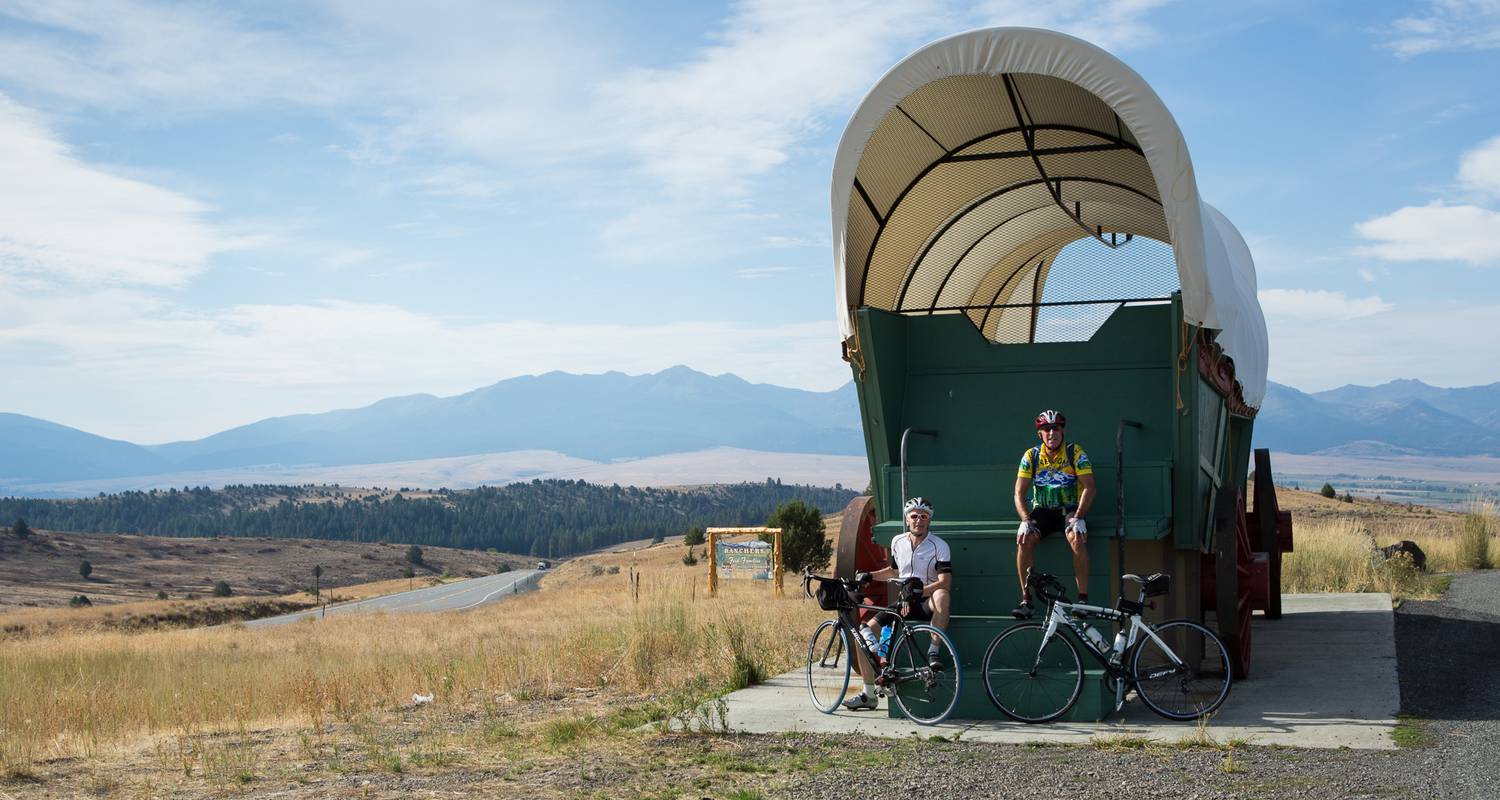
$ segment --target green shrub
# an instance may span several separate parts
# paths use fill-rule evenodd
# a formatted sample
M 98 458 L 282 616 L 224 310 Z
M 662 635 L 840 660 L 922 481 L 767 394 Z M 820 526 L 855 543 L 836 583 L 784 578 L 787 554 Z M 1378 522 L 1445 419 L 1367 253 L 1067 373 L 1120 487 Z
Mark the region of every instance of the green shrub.
M 706 543 L 706 532 L 702 527 L 694 526 L 684 535 L 683 541 L 685 545 L 694 546 Z
M 214 583 L 212 591 L 213 596 L 218 597 L 228 597 L 232 595 L 232 589 L 226 580 L 220 580 Z
M 620 573 L 620 567 L 616 565 L 611 565 L 606 569 L 607 574 L 614 575 Z
M 87 581 L 93 570 L 91 563 L 87 560 L 81 560 L 79 567 L 79 575 Z
M 1320 490 L 1320 493 L 1323 497 L 1333 499 L 1337 497 L 1337 493 L 1330 483 L 1325 482 L 1325 483 Z
M 798 499 L 781 504 L 766 522 L 767 527 L 781 528 L 781 556 L 784 569 L 792 573 L 800 572 L 806 567 L 818 571 L 825 569 L 830 561 L 832 553 L 831 545 L 827 540 L 821 511 L 816 506 L 810 506 Z M 763 540 L 770 541 L 770 536 L 762 536 Z
M 156 599 L 160 600 L 164 600 L 168 599 L 168 595 L 165 591 L 159 590 L 156 594 Z
M 591 566 L 590 570 L 590 574 L 595 577 L 602 576 L 605 572 L 604 567 L 596 564 Z
M 91 606 L 92 602 L 84 594 L 78 594 L 69 599 L 69 606 L 74 608 Z
M 682 561 L 683 564 L 689 566 L 694 566 L 698 563 L 698 559 L 694 556 L 693 548 L 689 547 L 687 554 L 683 556 Z

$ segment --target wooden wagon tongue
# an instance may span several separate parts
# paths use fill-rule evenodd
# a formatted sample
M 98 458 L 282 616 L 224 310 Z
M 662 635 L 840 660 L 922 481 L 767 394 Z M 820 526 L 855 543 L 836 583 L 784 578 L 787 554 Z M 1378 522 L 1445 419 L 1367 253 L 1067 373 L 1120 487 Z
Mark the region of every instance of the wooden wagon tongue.
M 996 28 L 958 34 L 923 47 L 886 72 L 853 113 L 834 158 L 831 213 L 841 346 L 855 378 L 869 462 L 871 493 L 845 508 L 838 536 L 834 573 L 845 577 L 886 564 L 885 547 L 903 530 L 901 504 L 914 494 L 933 500 L 931 532 L 951 548 L 953 561 L 951 633 L 961 653 L 979 652 L 1012 622 L 1007 612 L 1019 599 L 1014 487 L 1018 456 L 1037 441 L 1030 422 L 1041 408 L 1059 408 L 1067 414 L 1066 440 L 1086 452 L 1096 491 L 1088 511 L 1087 574 L 1080 577 L 1097 603 L 1115 593 L 1120 571 L 1172 573 L 1178 590 L 1157 602 L 1167 615 L 1215 623 L 1233 649 L 1237 675 L 1249 674 L 1251 611 L 1278 617 L 1280 553 L 1291 548 L 1291 519 L 1277 510 L 1268 453 L 1256 453 L 1255 512 L 1245 508 L 1253 422 L 1266 389 L 1268 347 L 1250 250 L 1231 222 L 1201 198 L 1187 145 L 1172 114 L 1142 77 L 1109 53 L 1071 36 L 1036 29 Z M 1035 545 L 1038 570 L 1071 578 L 1075 561 L 1062 535 Z M 994 716 L 981 694 L 963 699 L 958 715 Z M 1081 718 L 1106 713 L 1102 694 L 1073 711 Z

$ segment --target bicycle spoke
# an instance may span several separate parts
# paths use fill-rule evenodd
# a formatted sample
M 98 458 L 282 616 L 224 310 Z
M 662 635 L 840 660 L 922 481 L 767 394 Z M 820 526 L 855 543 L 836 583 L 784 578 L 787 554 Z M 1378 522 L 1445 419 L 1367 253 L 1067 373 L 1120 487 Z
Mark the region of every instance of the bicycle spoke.
M 922 625 L 909 628 L 891 652 L 891 662 L 895 678 L 894 700 L 906 715 L 914 721 L 925 724 L 933 724 L 946 718 L 956 705 L 961 683 L 961 668 L 951 642 L 934 628 Z M 931 653 L 935 645 L 937 668 L 933 668 Z
M 1138 695 L 1155 712 L 1170 719 L 1185 720 L 1197 719 L 1217 709 L 1228 695 L 1231 677 L 1228 653 L 1218 638 L 1205 628 L 1189 621 L 1173 621 L 1154 628 L 1160 643 L 1147 636 L 1131 661 Z
M 1043 722 L 1062 716 L 1072 707 L 1082 688 L 1082 667 L 1075 649 L 1060 633 L 1043 643 L 1045 628 L 1035 622 L 1010 627 L 992 642 L 986 654 L 982 669 L 986 690 L 992 702 L 1006 715 L 1023 722 Z
M 851 657 L 848 646 L 846 629 L 833 620 L 827 620 L 818 627 L 809 643 L 805 672 L 807 685 L 814 706 L 824 713 L 831 713 L 836 710 L 846 694 L 852 670 Z

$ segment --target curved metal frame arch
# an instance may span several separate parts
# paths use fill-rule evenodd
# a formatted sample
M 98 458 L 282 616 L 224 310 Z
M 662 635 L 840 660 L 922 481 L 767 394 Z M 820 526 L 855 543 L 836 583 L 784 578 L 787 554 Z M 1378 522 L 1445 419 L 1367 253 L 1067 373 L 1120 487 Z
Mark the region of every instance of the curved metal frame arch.
M 1027 158 L 1083 152 L 1105 152 L 1113 150 L 1127 150 L 1143 157 L 1144 153 L 1140 146 L 1132 143 L 1119 136 L 1080 126 L 1061 124 L 1021 125 L 995 130 L 973 138 L 945 152 L 918 172 L 898 194 L 883 215 L 856 176 L 852 185 L 877 222 L 877 230 L 871 241 L 862 269 L 858 305 L 864 306 L 871 259 L 887 224 L 908 194 L 932 171 L 945 163 L 1016 158 Z M 1013 133 L 1024 133 L 1028 131 L 1063 131 L 1095 136 L 1106 144 L 1037 149 L 1031 146 L 1027 150 L 986 153 L 959 154 L 964 150 L 990 139 Z M 1131 187 L 1123 187 L 1140 194 L 1160 206 L 1160 200 Z M 895 108 L 917 124 L 898 103 Z M 927 132 L 927 137 L 941 148 L 943 144 Z M 1039 179 L 1027 185 L 1043 182 Z M 1120 119 L 1115 115 L 1117 126 Z
M 993 199 L 1011 191 L 1053 181 L 1067 181 L 1105 185 L 1135 194 L 1159 206 L 1161 201 L 1136 188 L 1117 181 L 1086 176 L 1067 176 L 1069 177 L 1037 178 L 1009 185 L 974 200 L 953 215 L 931 235 L 922 250 L 907 269 L 901 290 L 898 294 L 894 310 L 900 312 L 907 292 L 916 272 L 931 249 L 947 230 L 976 209 Z M 868 279 L 869 267 L 885 225 L 883 223 L 873 239 L 866 260 L 862 282 L 860 305 L 864 305 L 864 282 Z M 1027 211 L 1035 211 L 1046 206 L 1040 206 Z M 893 204 L 892 211 L 897 207 Z

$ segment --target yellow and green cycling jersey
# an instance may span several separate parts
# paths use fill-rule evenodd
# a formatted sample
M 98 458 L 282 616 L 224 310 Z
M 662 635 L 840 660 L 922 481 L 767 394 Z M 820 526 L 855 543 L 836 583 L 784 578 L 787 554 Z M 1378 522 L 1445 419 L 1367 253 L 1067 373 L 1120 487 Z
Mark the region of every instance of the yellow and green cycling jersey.
M 1023 453 L 1018 470 L 1018 477 L 1031 479 L 1031 502 L 1033 507 L 1060 507 L 1077 506 L 1079 501 L 1078 477 L 1082 475 L 1092 475 L 1093 471 L 1088 456 L 1080 446 L 1070 443 L 1051 454 L 1042 446 L 1034 446 Z

